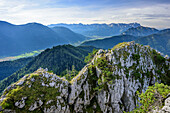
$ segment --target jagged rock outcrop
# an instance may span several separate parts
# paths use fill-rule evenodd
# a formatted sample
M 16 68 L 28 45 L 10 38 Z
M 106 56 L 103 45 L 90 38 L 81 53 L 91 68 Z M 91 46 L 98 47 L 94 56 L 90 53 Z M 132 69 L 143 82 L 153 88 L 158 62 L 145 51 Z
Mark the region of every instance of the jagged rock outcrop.
M 162 102 L 157 103 L 157 106 L 150 106 L 155 108 L 153 109 L 152 110 L 151 108 L 150 113 L 170 113 L 170 94 L 168 94 L 164 101 L 164 102 L 164 106 L 162 107 L 163 102 L 162 104 Z M 161 108 L 161 109 L 160 110 L 160 108 Z
M 166 59 L 161 57 L 161 55 L 151 48 L 146 46 L 142 46 L 134 43 L 133 41 L 128 43 L 123 43 L 116 46 L 110 50 L 99 50 L 90 63 L 83 68 L 76 77 L 75 77 L 70 81 L 64 80 L 66 79 L 60 77 L 41 68 L 35 72 L 31 74 L 25 76 L 20 80 L 16 83 L 8 87 L 4 92 L 0 100 L 1 105 L 3 109 L 7 110 L 11 110 L 15 112 L 33 111 L 49 113 L 71 113 L 86 112 L 91 113 L 95 112 L 112 113 L 120 113 L 131 111 L 135 108 L 138 103 L 138 97 L 136 91 L 144 92 L 148 86 L 152 85 L 156 82 L 161 82 L 163 77 L 167 77 L 169 69 L 170 62 Z
M 165 101 L 165 105 L 163 107 L 159 112 L 160 113 L 166 113 L 170 112 L 170 93 L 167 97 L 167 99 Z

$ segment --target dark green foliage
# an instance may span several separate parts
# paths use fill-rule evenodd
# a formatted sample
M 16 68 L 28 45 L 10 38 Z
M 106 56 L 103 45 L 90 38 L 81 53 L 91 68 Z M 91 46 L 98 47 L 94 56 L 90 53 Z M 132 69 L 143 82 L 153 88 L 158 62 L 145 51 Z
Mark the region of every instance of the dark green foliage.
M 89 52 L 87 57 L 86 55 L 84 62 L 86 63 L 89 63 L 97 52 L 99 50 L 95 49 L 92 49 L 94 50 L 90 53 Z
M 137 72 L 133 74 L 135 78 L 135 80 L 139 79 L 141 75 L 139 74 L 141 73 L 137 73 Z
M 93 90 L 100 91 L 104 89 L 107 89 L 107 87 L 106 83 L 113 83 L 111 82 L 117 78 L 118 80 L 119 78 L 118 74 L 117 76 L 113 76 L 112 71 L 113 73 L 113 71 L 112 67 L 106 59 L 107 58 L 103 56 L 103 57 L 97 59 L 97 61 L 96 61 L 94 66 L 96 66 L 101 69 L 102 72 L 100 78 L 97 79 L 97 86 L 93 88 L 95 89 Z
M 155 63 L 159 65 L 160 64 L 164 63 L 165 62 L 165 58 L 159 54 L 154 50 L 153 51 L 153 58 Z
M 92 88 L 94 88 L 96 87 L 96 83 L 98 79 L 96 71 L 96 67 L 94 65 L 90 65 L 88 68 L 88 83 L 91 84 Z M 92 94 L 96 91 L 93 89 L 92 89 L 90 93 L 91 94 Z
M 166 74 L 163 74 L 161 77 L 160 75 L 161 82 L 167 85 L 170 85 L 170 70 L 168 68 L 166 71 Z
M 54 72 L 51 70 L 47 72 L 52 73 Z
M 107 70 L 105 71 L 109 70 L 108 66 L 109 68 L 108 62 L 105 57 L 100 57 L 102 58 L 98 58 L 96 62 L 96 65 L 102 70 Z
M 114 79 L 113 75 L 112 74 L 112 66 L 108 64 L 110 63 L 103 57 L 102 58 L 98 58 L 97 61 L 96 66 L 97 64 L 97 68 L 98 67 L 102 70 L 103 74 L 105 77 L 106 81 L 104 82 L 108 82 L 108 80 L 110 80 Z
M 60 75 L 67 69 L 70 70 L 72 69 L 72 65 L 76 66 L 75 67 L 75 70 L 80 71 L 85 64 L 84 61 L 85 56 L 87 56 L 90 51 L 86 51 L 85 49 L 80 49 L 79 47 L 75 47 L 71 45 L 64 45 L 62 46 L 58 46 L 54 47 L 51 49 L 47 49 L 37 56 L 23 68 L 13 74 L 5 79 L 1 81 L 0 82 L 0 93 L 8 86 L 13 83 L 17 81 L 26 74 L 31 73 L 35 71 L 39 68 L 41 67 L 44 68 L 48 68 L 49 70 L 54 72 L 55 74 Z M 81 48 L 83 48 L 82 46 Z
M 28 57 L 30 58 L 22 58 L 17 60 L 11 61 L 6 61 L 0 62 L 0 80 L 1 80 L 9 76 L 15 72 L 23 67 L 34 58 L 32 57 Z
M 75 70 L 75 66 L 73 65 L 72 64 L 72 69 L 70 70 L 67 69 L 63 72 L 62 72 L 61 76 L 63 76 L 69 81 L 71 81 L 73 77 L 74 77 L 79 73 L 77 72 L 79 71 Z
M 93 51 L 95 48 L 95 50 L 100 49 L 93 46 L 80 46 L 82 45 L 78 46 L 79 48 L 87 51 Z
M 140 98 L 139 103 L 140 101 L 141 106 L 138 108 L 132 111 L 132 113 L 146 113 L 150 111 L 148 110 L 155 108 L 155 104 L 156 106 L 161 108 L 163 106 L 164 102 L 164 100 L 169 93 L 170 91 L 170 87 L 161 83 L 161 84 L 156 83 L 154 86 L 149 86 L 147 90 L 146 90 L 144 94 L 142 91 L 141 95 L 138 91 L 137 93 Z
M 158 55 L 154 57 L 155 63 L 159 64 L 160 63 L 165 62 L 165 58 L 163 57 L 164 56 Z
M 90 105 L 88 105 L 84 111 L 85 112 L 89 113 L 93 113 L 95 110 L 95 113 L 102 113 L 100 106 L 98 104 L 96 97 L 93 97 L 91 101 L 90 100 Z M 93 105 L 97 106 L 95 107 L 97 108 L 93 108 Z
M 138 61 L 140 59 L 140 55 L 138 54 L 132 54 L 132 56 L 133 60 Z
M 158 68 L 157 72 L 160 76 L 161 82 L 165 84 L 170 85 L 170 74 L 169 65 L 166 65 L 165 63 L 166 59 L 161 55 L 154 50 L 152 52 L 152 57 L 155 64 L 158 65 L 159 69 Z M 162 73 L 163 70 L 162 70 L 164 67 L 165 74 Z

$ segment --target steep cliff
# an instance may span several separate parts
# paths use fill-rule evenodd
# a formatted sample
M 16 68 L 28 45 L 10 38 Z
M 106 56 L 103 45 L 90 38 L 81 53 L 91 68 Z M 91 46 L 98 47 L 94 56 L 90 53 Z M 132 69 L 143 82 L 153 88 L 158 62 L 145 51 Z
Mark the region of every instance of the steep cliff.
M 94 57 L 91 62 L 82 69 L 77 76 L 70 81 L 65 80 L 52 73 L 49 73 L 47 69 L 40 68 L 35 72 L 31 74 L 25 76 L 17 82 L 9 86 L 4 92 L 0 100 L 0 104 L 4 112 L 26 112 L 30 111 L 39 113 L 40 112 L 51 113 L 49 112 L 61 113 L 86 112 L 91 113 L 95 112 L 99 113 L 101 112 L 105 113 L 109 112 L 120 113 L 131 111 L 135 108 L 138 103 L 137 91 L 141 92 L 145 92 L 148 86 L 155 84 L 155 82 L 162 82 L 169 85 L 169 68 L 170 63 L 168 57 L 164 58 L 157 51 L 153 49 L 148 46 L 142 46 L 133 42 L 128 43 L 120 43 L 110 50 L 99 50 Z

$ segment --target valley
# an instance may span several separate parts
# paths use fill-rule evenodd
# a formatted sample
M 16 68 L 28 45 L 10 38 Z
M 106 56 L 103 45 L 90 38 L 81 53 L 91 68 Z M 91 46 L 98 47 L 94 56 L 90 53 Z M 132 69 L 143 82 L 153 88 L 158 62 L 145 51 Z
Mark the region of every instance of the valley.
M 33 51 L 29 53 L 26 53 L 16 56 L 5 57 L 0 59 L 0 62 L 7 61 L 11 61 L 23 58 L 32 57 L 37 55 L 43 51 L 44 50 L 39 50 L 37 51 Z
M 26 112 L 49 113 L 63 113 L 86 112 L 90 113 L 94 112 L 103 113 L 109 112 L 113 113 L 136 112 L 134 113 L 159 112 L 166 111 L 167 104 L 164 104 L 170 93 L 170 57 L 170 30 L 168 29 L 158 30 L 154 28 L 144 27 L 137 23 L 125 24 L 91 24 L 87 25 L 79 24 L 56 24 L 47 26 L 37 23 L 30 23 L 22 25 L 15 25 L 2 21 L 0 23 L 0 44 L 1 42 L 0 61 L 0 112 L 7 113 L 22 113 Z M 4 48 L 5 44 L 10 46 Z M 147 99 L 151 97 L 151 101 Z M 145 103 L 146 99 L 149 103 Z

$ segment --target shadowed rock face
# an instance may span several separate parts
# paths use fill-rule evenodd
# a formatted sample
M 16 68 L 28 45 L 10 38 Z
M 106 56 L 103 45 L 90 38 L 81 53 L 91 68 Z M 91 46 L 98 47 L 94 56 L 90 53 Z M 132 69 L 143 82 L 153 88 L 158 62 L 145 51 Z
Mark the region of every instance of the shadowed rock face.
M 161 110 L 158 112 L 163 113 L 170 112 L 170 93 L 168 97 L 167 95 L 167 99 L 165 100 L 165 104 Z
M 75 77 L 70 81 L 65 80 L 52 73 L 49 73 L 47 69 L 40 68 L 35 72 L 29 75 L 25 76 L 16 83 L 8 87 L 4 92 L 1 98 L 1 105 L 5 112 L 7 110 L 11 110 L 14 112 L 21 112 L 30 111 L 50 113 L 65 113 L 86 112 L 90 113 L 97 112 L 101 112 L 105 113 L 109 112 L 114 113 L 123 113 L 123 111 L 131 111 L 138 105 L 136 91 L 145 91 L 148 86 L 161 81 L 161 76 L 166 76 L 168 70 L 163 66 L 169 66 L 170 62 L 165 59 L 161 63 L 156 63 L 152 52 L 154 51 L 152 48 L 136 44 L 133 42 L 129 43 L 123 43 L 116 46 L 111 50 L 99 50 L 90 63 L 83 68 L 76 77 Z

